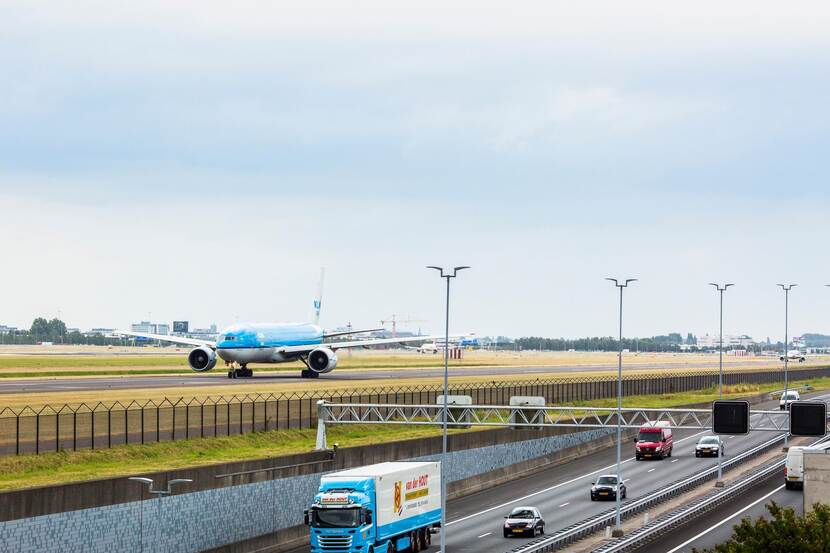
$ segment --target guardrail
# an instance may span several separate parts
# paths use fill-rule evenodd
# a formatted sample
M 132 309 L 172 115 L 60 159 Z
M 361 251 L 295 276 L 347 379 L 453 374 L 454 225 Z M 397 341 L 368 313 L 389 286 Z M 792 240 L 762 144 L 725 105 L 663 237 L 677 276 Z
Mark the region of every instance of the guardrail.
M 712 509 L 734 498 L 749 489 L 773 476 L 780 475 L 786 461 L 782 459 L 767 464 L 746 477 L 724 488 L 717 489 L 689 505 L 682 506 L 674 511 L 657 518 L 650 523 L 639 528 L 626 536 L 604 544 L 591 552 L 594 553 L 621 553 L 638 549 L 669 530 L 682 525 Z M 816 441 L 811 446 L 827 443 L 827 438 Z
M 577 541 L 613 524 L 615 520 L 615 509 L 612 508 L 592 517 L 558 531 L 543 538 L 539 538 L 512 549 L 508 553 L 545 553 L 553 551 Z M 637 499 L 623 503 L 621 510 L 621 518 L 628 518 L 654 505 L 681 494 L 717 476 L 716 466 L 695 475 L 676 481 L 668 486 L 648 493 Z M 722 463 L 724 471 L 730 470 L 743 461 L 758 455 L 783 442 L 784 438 L 782 434 L 767 441 Z

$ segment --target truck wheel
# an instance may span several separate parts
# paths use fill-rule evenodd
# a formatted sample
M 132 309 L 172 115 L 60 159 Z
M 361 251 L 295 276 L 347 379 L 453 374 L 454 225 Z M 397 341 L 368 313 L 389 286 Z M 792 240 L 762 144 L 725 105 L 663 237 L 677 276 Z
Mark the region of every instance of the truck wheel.
M 387 553 L 395 553 L 395 549 L 392 542 L 390 541 L 387 546 Z
M 425 528 L 423 529 L 424 535 L 424 543 L 427 548 L 431 545 L 431 533 L 429 528 Z
M 420 550 L 419 535 L 417 530 L 415 530 L 410 533 L 410 548 L 409 548 L 412 553 L 418 553 Z

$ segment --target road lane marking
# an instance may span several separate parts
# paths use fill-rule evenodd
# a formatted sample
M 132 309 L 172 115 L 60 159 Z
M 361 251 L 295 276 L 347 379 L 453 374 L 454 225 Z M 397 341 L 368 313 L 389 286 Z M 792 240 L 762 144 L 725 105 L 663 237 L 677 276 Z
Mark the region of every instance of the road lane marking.
M 651 468 L 653 469 L 650 469 L 646 472 L 650 473 L 656 470 L 655 468 Z
M 482 535 L 478 536 L 478 540 L 479 539 L 483 538 L 492 534 L 492 532 L 489 532 Z
M 670 462 L 673 463 L 674 463 L 678 461 L 680 459 L 674 459 Z
M 570 502 L 565 502 L 567 503 L 564 503 L 560 505 L 559 504 L 559 508 L 562 508 L 570 504 Z
M 456 520 L 447 522 L 447 526 L 462 522 L 493 511 L 525 500 L 556 489 L 591 476 L 616 467 L 616 463 L 610 465 L 555 485 L 512 500 L 457 519 Z M 677 443 L 691 439 L 701 434 L 708 432 L 708 430 L 704 430 L 677 441 Z M 621 462 L 626 463 L 633 461 L 635 457 L 631 457 Z
M 763 501 L 781 490 L 785 488 L 785 486 L 781 485 L 767 494 L 724 519 L 671 550 L 666 553 L 674 553 L 686 546 L 692 543 L 701 537 L 727 522 Z

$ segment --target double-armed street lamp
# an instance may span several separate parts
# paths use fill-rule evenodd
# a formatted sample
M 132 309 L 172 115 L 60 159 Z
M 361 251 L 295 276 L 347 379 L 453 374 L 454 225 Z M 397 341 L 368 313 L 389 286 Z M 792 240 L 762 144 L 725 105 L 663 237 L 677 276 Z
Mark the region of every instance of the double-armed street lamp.
M 788 335 L 788 301 L 789 291 L 798 284 L 777 284 L 785 293 L 785 333 L 783 349 L 784 375 L 784 388 L 783 395 L 785 408 L 788 408 L 787 398 L 788 390 L 788 360 L 789 356 Z M 788 448 L 788 438 L 789 432 L 785 432 L 785 439 L 784 448 Z
M 725 290 L 735 285 L 731 283 L 720 285 L 716 283 L 708 283 L 714 286 L 719 293 L 720 301 L 720 314 L 719 337 L 719 399 L 723 400 L 723 294 Z M 722 442 L 719 442 L 718 459 L 718 474 L 715 487 L 723 487 L 724 483 L 722 479 L 722 463 L 721 461 L 723 446 Z
M 443 402 L 442 416 L 443 420 L 442 431 L 441 481 L 441 500 L 442 504 L 441 513 L 440 553 L 445 553 L 446 533 L 446 473 L 448 402 L 448 370 L 449 348 L 449 313 L 450 291 L 450 280 L 457 276 L 458 271 L 471 268 L 467 266 L 456 266 L 450 271 L 438 266 L 427 266 L 427 268 L 437 270 L 442 278 L 446 280 L 445 326 L 444 359 Z
M 621 474 L 621 422 L 622 400 L 622 355 L 623 351 L 622 334 L 623 308 L 623 291 L 629 284 L 638 280 L 632 278 L 626 279 L 622 282 L 614 278 L 605 278 L 613 283 L 619 290 L 619 331 L 618 366 L 617 395 L 617 445 L 616 476 L 617 480 L 616 505 L 615 528 L 612 534 L 615 538 L 623 535 L 621 524 L 621 490 L 623 481 Z
M 192 483 L 192 479 L 172 479 L 167 482 L 167 488 L 159 490 L 153 489 L 154 480 L 146 477 L 129 477 L 128 480 L 137 482 L 145 485 L 149 494 L 154 495 L 160 499 L 163 496 L 168 495 L 172 495 L 172 489 L 175 485 L 187 483 Z M 139 551 L 143 553 L 143 501 L 141 501 L 139 507 L 139 523 L 140 545 Z

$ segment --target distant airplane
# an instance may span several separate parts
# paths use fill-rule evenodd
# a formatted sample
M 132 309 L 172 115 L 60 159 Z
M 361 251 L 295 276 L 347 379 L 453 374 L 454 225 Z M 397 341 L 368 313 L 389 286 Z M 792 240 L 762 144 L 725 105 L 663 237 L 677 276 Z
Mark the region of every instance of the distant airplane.
M 215 342 L 205 340 L 166 335 L 151 334 L 122 330 L 115 331 L 122 335 L 194 346 L 193 350 L 188 354 L 188 362 L 193 371 L 205 372 L 214 368 L 219 357 L 229 366 L 228 378 L 251 377 L 254 372 L 246 366 L 250 363 L 280 363 L 302 360 L 306 367 L 301 374 L 303 378 L 316 378 L 335 369 L 337 362 L 336 350 L 418 341 L 435 340 L 436 336 L 424 336 L 333 342 L 323 342 L 331 338 L 369 332 L 382 329 L 366 329 L 327 333 L 318 325 L 322 298 L 322 274 L 319 295 L 314 301 L 314 323 L 261 323 L 235 324 L 223 330 Z
M 430 342 L 427 342 L 419 346 L 403 346 L 407 349 L 418 351 L 420 353 L 438 353 L 439 349 L 436 343 L 434 341 Z M 420 337 L 422 340 L 428 337 Z M 443 347 L 439 348 L 443 349 Z
M 796 360 L 800 362 L 804 362 L 807 357 L 798 350 L 787 350 L 787 360 Z M 779 356 L 779 360 L 784 361 L 784 355 Z

